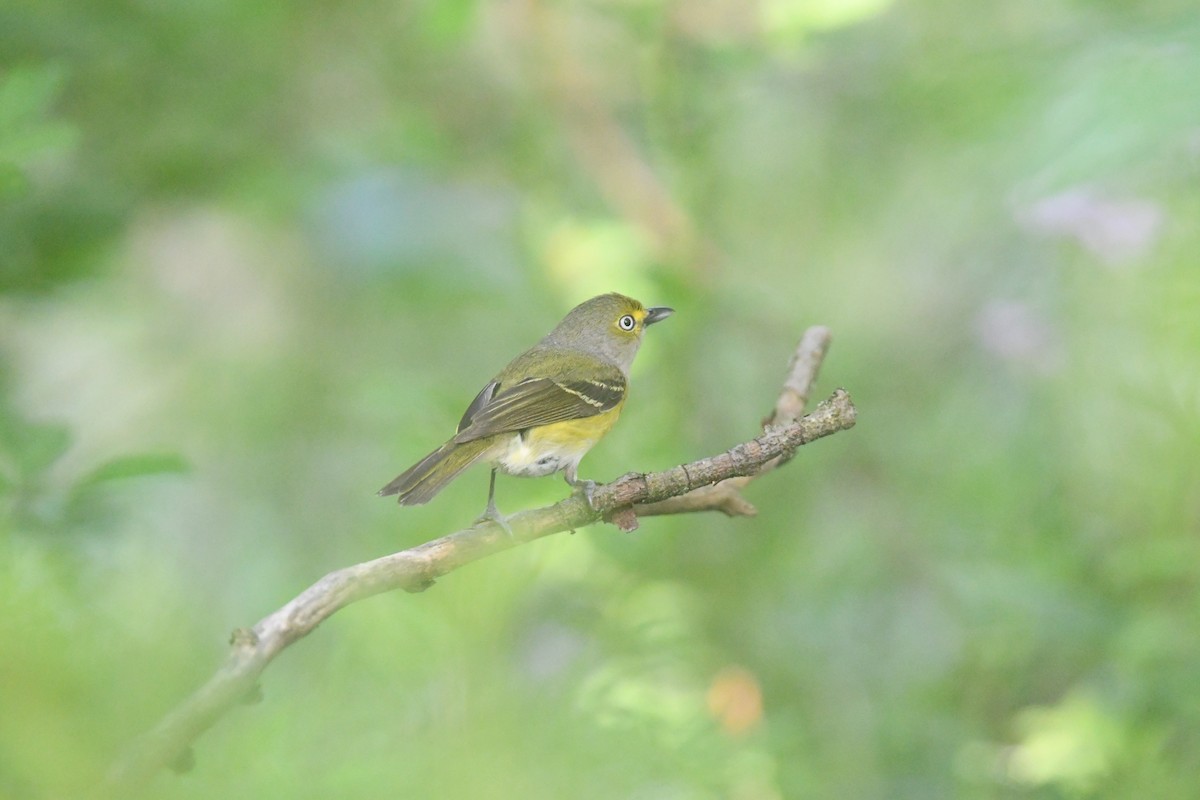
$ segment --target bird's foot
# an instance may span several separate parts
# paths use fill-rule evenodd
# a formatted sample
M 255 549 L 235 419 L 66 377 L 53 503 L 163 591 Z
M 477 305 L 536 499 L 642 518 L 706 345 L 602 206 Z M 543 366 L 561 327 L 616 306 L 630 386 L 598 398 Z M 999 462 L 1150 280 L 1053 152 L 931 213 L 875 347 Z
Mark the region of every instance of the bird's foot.
M 505 516 L 499 512 L 494 503 L 490 503 L 483 514 L 478 517 L 475 521 L 476 526 L 487 523 L 493 523 L 498 526 L 507 534 L 509 538 L 514 538 L 514 533 Z
M 597 486 L 596 482 L 592 480 L 578 480 L 572 484 L 574 494 L 582 494 L 591 510 L 595 510 L 594 499 L 594 493 Z

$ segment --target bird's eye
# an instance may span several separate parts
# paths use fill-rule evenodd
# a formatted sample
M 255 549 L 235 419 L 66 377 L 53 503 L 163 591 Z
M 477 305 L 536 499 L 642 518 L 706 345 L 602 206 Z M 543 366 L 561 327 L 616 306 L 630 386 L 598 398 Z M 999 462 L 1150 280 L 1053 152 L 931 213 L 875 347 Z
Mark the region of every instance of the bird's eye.
M 623 315 L 618 321 L 618 325 L 622 330 L 631 331 L 635 328 L 636 323 L 635 318 L 631 315 Z

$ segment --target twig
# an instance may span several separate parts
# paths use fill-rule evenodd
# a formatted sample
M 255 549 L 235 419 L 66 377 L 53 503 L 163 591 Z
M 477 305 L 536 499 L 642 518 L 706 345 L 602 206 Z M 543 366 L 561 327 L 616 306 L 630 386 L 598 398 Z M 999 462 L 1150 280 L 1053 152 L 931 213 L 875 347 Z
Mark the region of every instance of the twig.
M 793 354 L 783 386 L 771 415 L 763 420 L 763 430 L 768 431 L 793 425 L 802 415 L 823 360 L 831 343 L 831 333 L 827 327 L 813 326 L 807 330 Z M 730 478 L 660 502 L 640 505 L 636 509 L 637 516 L 645 516 L 718 510 L 729 516 L 755 516 L 758 510 L 739 493 L 751 480 L 776 468 L 791 458 L 790 453 L 768 460 L 755 473 Z
M 140 791 L 163 766 L 188 762 L 191 743 L 235 704 L 254 699 L 258 677 L 275 656 L 347 604 L 396 588 L 416 593 L 432 586 L 436 579 L 468 563 L 554 533 L 581 528 L 606 518 L 626 531 L 637 527 L 637 516 L 719 509 L 729 515 L 754 514 L 754 508 L 737 493 L 750 479 L 785 462 L 803 444 L 854 426 L 856 410 L 847 393 L 839 388 L 810 415 L 799 417 L 830 340 L 826 328 L 811 328 L 796 350 L 782 393 L 762 435 L 719 454 L 657 473 L 630 473 L 609 484 L 596 486 L 591 508 L 583 497 L 576 494 L 554 505 L 517 514 L 510 518 L 511 537 L 492 522 L 456 532 L 412 548 L 332 572 L 249 629 L 234 630 L 229 654 L 214 676 L 137 741 L 111 771 L 101 796 L 127 798 Z

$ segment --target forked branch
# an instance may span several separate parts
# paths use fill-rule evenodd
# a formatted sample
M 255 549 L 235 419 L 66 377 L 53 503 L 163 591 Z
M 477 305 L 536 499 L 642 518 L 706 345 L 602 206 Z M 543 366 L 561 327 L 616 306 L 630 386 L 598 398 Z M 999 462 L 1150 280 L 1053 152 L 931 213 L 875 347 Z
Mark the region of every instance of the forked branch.
M 254 696 L 259 675 L 279 653 L 343 607 L 370 596 L 397 588 L 416 593 L 432 586 L 436 579 L 466 564 L 538 538 L 608 520 L 625 530 L 637 528 L 637 517 L 718 509 L 729 515 L 751 515 L 756 511 L 739 493 L 750 480 L 785 463 L 801 445 L 854 426 L 856 411 L 847 393 L 839 389 L 807 416 L 801 416 L 831 338 L 826 327 L 809 328 L 796 350 L 774 412 L 764 422 L 764 434 L 722 453 L 657 473 L 630 473 L 613 482 L 596 487 L 591 508 L 579 494 L 553 505 L 509 517 L 512 536 L 491 522 L 441 537 L 415 547 L 329 573 L 278 610 L 248 628 L 233 631 L 231 649 L 214 676 L 139 739 L 111 771 L 101 796 L 126 798 L 136 793 L 163 767 L 188 762 L 191 743 L 234 705 Z

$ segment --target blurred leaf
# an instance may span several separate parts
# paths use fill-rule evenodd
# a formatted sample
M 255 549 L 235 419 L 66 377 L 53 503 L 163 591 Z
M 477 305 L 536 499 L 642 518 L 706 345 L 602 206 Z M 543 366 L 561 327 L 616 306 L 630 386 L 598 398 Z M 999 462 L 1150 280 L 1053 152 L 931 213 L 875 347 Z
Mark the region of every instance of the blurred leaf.
M 128 496 L 118 486 L 127 480 L 185 473 L 190 469 L 182 457 L 175 454 L 138 454 L 114 458 L 92 471 L 71 488 L 62 501 L 53 507 L 55 514 L 47 523 L 54 530 L 74 535 L 87 534 L 111 535 L 117 531 L 128 515 L 129 503 L 137 503 L 136 497 L 140 496 L 140 487 L 130 486 Z
M 80 486 L 92 486 L 104 482 L 134 478 L 174 474 L 186 474 L 190 469 L 190 465 L 179 454 L 142 454 L 118 457 L 105 463 L 93 471 L 80 482 Z
M 1123 733 L 1120 722 L 1090 696 L 1078 692 L 1070 695 L 1057 706 L 1032 708 L 1022 711 L 1016 722 L 1022 731 L 1022 741 L 1011 754 L 1009 768 L 1011 776 L 1017 782 L 1033 785 L 1056 784 L 1073 793 L 1090 793 L 1103 781 L 1123 747 Z

